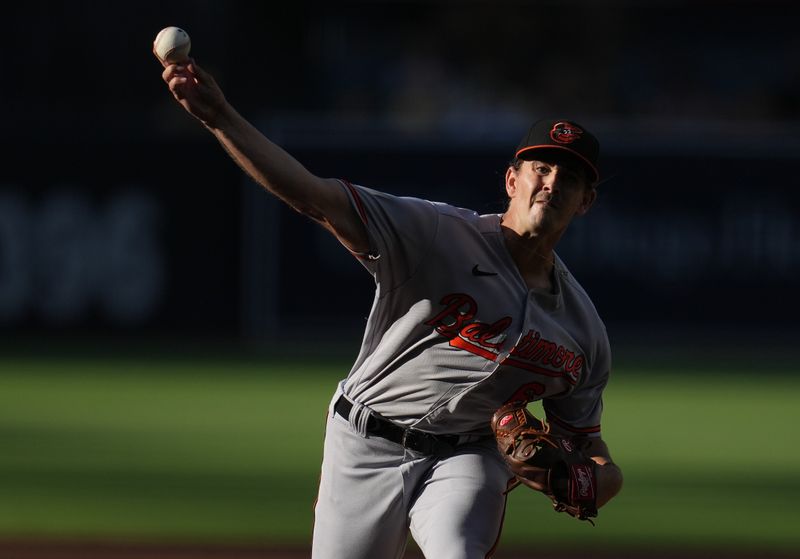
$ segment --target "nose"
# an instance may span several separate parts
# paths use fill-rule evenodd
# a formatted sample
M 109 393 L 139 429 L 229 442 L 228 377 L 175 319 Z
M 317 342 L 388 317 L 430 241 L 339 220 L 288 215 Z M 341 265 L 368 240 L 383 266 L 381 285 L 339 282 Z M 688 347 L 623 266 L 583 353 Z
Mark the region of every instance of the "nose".
M 558 190 L 561 185 L 563 178 L 563 174 L 558 166 L 553 166 L 550 171 L 545 178 L 543 186 L 548 190 L 552 192 Z

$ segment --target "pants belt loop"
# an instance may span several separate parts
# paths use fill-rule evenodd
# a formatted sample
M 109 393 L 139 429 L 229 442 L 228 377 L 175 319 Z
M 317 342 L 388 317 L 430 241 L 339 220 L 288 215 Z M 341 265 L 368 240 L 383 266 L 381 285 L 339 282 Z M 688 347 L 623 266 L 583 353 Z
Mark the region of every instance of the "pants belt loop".
M 360 436 L 366 437 L 368 433 L 368 424 L 371 412 L 366 406 L 356 402 L 352 402 L 352 407 L 349 414 L 348 421 L 351 429 Z

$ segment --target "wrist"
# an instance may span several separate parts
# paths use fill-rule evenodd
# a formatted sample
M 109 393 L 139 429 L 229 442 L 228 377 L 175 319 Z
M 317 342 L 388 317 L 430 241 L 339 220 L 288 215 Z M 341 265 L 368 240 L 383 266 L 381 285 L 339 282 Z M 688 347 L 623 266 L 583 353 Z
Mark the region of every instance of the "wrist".
M 208 115 L 201 121 L 205 127 L 214 133 L 223 133 L 231 128 L 239 115 L 231 105 L 223 98 L 214 110 L 210 111 Z

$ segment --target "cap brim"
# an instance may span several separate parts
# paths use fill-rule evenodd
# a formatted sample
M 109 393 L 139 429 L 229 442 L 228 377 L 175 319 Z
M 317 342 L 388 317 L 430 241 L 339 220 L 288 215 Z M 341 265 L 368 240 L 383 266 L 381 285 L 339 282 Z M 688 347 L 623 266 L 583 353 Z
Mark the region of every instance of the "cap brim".
M 588 159 L 578 152 L 565 146 L 546 144 L 541 145 L 527 146 L 516 152 L 516 157 L 522 159 L 526 159 L 520 155 L 531 151 L 538 150 L 553 149 L 566 151 L 573 155 L 586 165 L 590 169 L 594 176 L 593 179 L 593 184 L 598 182 L 600 178 L 600 173 L 593 163 Z

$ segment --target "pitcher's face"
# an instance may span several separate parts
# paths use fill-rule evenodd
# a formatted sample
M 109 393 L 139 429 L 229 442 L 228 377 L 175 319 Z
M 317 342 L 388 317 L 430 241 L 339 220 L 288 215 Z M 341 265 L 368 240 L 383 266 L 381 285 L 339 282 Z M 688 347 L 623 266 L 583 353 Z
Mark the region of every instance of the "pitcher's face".
M 506 215 L 512 228 L 520 235 L 546 235 L 564 231 L 575 216 L 585 214 L 596 198 L 596 191 L 590 187 L 584 174 L 573 166 L 551 160 L 523 161 L 519 169 L 509 168 L 506 175 L 506 188 L 510 201 Z

